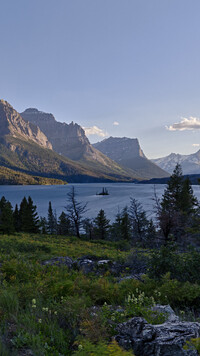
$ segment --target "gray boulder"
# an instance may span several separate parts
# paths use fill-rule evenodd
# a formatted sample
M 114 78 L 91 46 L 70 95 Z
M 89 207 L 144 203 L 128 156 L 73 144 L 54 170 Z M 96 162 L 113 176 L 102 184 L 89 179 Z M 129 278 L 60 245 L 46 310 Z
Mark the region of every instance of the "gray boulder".
M 184 343 L 192 338 L 200 337 L 200 323 L 194 322 L 170 322 L 168 321 L 160 325 L 152 325 L 147 323 L 146 320 L 140 317 L 134 317 L 128 321 L 120 324 L 117 327 L 118 334 L 115 338 L 118 343 L 126 350 L 132 348 L 136 356 L 196 356 L 198 355 L 197 351 L 191 348 L 187 350 L 183 349 Z
M 66 257 L 62 256 L 60 257 L 56 257 L 49 260 L 44 261 L 43 260 L 42 265 L 48 266 L 49 265 L 54 265 L 61 266 L 63 265 L 69 267 L 67 268 L 72 268 L 73 264 L 73 260 L 69 257 L 65 256 Z

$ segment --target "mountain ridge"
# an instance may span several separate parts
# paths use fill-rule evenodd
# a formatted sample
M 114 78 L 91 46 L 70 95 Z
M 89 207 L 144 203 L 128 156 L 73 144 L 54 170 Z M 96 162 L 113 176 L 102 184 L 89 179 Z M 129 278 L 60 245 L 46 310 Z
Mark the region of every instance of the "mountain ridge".
M 146 179 L 157 178 L 163 178 L 169 175 L 169 174 L 153 163 L 146 157 L 141 148 L 139 142 L 137 138 L 117 137 L 112 137 L 112 136 L 108 138 L 93 145 L 93 146 L 112 159 L 118 163 L 122 166 L 133 170 L 139 175 Z
M 162 168 L 166 170 L 170 173 L 172 173 L 177 163 L 181 164 L 183 174 L 200 174 L 200 150 L 199 150 L 195 153 L 187 155 L 183 155 L 174 153 L 172 153 L 167 156 L 155 159 L 152 159 L 152 161 Z

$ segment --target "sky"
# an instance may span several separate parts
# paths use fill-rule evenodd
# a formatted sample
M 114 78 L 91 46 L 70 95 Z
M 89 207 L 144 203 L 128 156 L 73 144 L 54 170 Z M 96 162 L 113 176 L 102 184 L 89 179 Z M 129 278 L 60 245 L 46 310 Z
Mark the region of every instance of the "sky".
M 144 152 L 148 158 L 162 157 L 171 153 L 191 154 L 200 148 L 200 0 L 44 0 L 0 0 L 0 98 L 7 100 L 19 113 L 29 107 L 35 107 L 42 111 L 53 113 L 58 121 L 69 123 L 73 121 L 84 127 L 90 141 L 94 143 L 110 136 L 138 138 Z

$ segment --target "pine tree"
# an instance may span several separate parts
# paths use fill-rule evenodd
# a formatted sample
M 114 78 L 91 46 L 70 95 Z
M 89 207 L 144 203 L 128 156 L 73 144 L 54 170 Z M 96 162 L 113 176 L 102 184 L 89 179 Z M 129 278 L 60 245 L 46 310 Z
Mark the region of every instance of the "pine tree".
M 108 237 L 109 223 L 110 222 L 106 217 L 105 213 L 103 209 L 101 209 L 98 214 L 96 218 L 94 219 L 95 229 L 95 234 L 97 238 L 105 240 Z
M 62 212 L 58 220 L 58 234 L 60 235 L 64 235 L 69 236 L 71 233 L 71 226 L 70 221 L 66 214 L 63 212 Z
M 159 223 L 160 228 L 164 236 L 166 243 L 171 235 L 176 240 L 185 235 L 185 229 L 190 226 L 191 221 L 197 210 L 198 204 L 197 199 L 194 197 L 192 188 L 189 179 L 184 179 L 182 175 L 182 171 L 181 166 L 177 164 L 168 182 L 161 201 L 157 208 L 157 215 Z
M 20 203 L 19 218 L 19 223 L 20 231 L 31 233 L 38 233 L 39 231 L 39 218 L 36 210 L 37 210 L 36 204 L 35 206 L 33 203 L 33 201 L 31 197 L 29 196 L 27 201 L 26 197 L 23 198 L 21 204 Z
M 48 216 L 47 222 L 48 228 L 48 232 L 51 234 L 56 234 L 57 230 L 57 223 L 56 218 L 53 212 L 51 201 L 49 201 Z
M 75 188 L 72 186 L 71 190 L 67 195 L 68 204 L 65 208 L 67 212 L 67 215 L 70 221 L 70 223 L 75 234 L 79 239 L 80 235 L 80 229 L 83 225 L 83 221 L 84 221 L 83 217 L 85 212 L 86 212 L 87 203 L 85 204 L 82 203 L 77 201 Z
M 19 212 L 18 205 L 16 204 L 14 212 L 13 211 L 14 226 L 16 232 L 20 232 L 20 216 Z
M 141 203 L 136 200 L 137 199 L 131 198 L 131 203 L 129 211 L 129 213 L 132 229 L 132 233 L 133 241 L 137 241 L 141 243 L 142 243 L 144 247 L 148 237 L 148 232 L 149 222 L 147 218 L 146 213 L 143 209 Z
M 13 212 L 11 203 L 4 198 L 6 197 L 3 196 L 0 201 L 0 233 L 6 234 L 10 234 L 14 232 L 15 231 L 14 226 Z

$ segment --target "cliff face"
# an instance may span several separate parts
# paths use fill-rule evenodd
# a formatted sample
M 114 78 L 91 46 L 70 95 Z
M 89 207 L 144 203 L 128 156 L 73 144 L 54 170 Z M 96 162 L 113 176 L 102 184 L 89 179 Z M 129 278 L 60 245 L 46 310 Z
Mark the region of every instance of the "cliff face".
M 139 144 L 139 142 L 137 138 L 132 138 L 122 137 L 124 138 L 116 137 L 109 137 L 109 138 L 97 143 L 93 145 L 96 149 L 98 149 L 106 155 L 115 161 L 119 162 L 125 159 L 128 159 L 137 157 L 141 157 L 146 158 Z
M 3 100 L 0 100 L 0 137 L 4 137 L 8 135 L 13 137 L 20 138 L 33 141 L 41 146 L 45 148 L 52 149 L 52 145 L 44 134 L 39 128 L 39 127 L 31 123 L 26 122 L 14 108 L 7 102 Z
M 130 169 L 135 171 L 138 175 L 146 178 L 146 179 L 167 177 L 169 174 L 153 163 L 148 159 L 147 159 L 142 150 L 140 146 L 137 138 L 133 138 L 135 139 L 125 137 L 121 138 L 117 137 L 111 137 L 93 145 L 95 148 L 122 166 Z
M 58 122 L 56 121 L 54 115 L 50 114 L 39 111 L 36 109 L 29 108 L 20 114 L 24 119 L 36 125 L 38 125 L 48 138 L 52 144 L 53 150 L 60 154 L 65 156 L 73 160 L 78 160 L 82 159 L 86 155 L 93 156 L 94 150 L 86 136 L 84 131 L 81 126 L 77 124 L 72 122 L 69 124 Z

